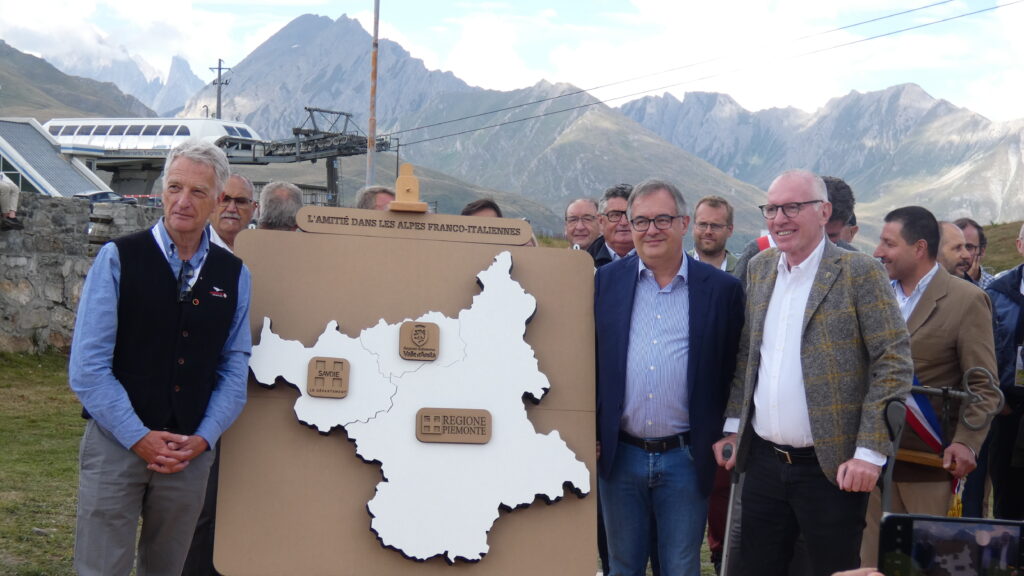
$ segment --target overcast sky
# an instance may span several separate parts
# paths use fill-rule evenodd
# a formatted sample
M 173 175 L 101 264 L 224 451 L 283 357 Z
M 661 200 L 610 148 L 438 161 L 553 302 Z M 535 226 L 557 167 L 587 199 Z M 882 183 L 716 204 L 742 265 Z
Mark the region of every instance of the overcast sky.
M 381 36 L 398 42 L 432 69 L 449 70 L 470 84 L 493 89 L 524 88 L 542 79 L 572 83 L 583 88 L 618 83 L 594 93 L 605 100 L 640 93 L 711 91 L 728 93 L 749 110 L 788 105 L 813 112 L 832 97 L 914 81 L 931 94 L 999 121 L 1024 117 L 1024 2 L 955 0 L 900 16 L 838 31 L 831 30 L 931 4 L 936 0 L 737 0 L 722 2 L 686 0 L 512 0 L 505 2 L 424 0 L 381 0 Z M 0 0 L 0 37 L 20 50 L 35 53 L 64 50 L 110 57 L 99 40 L 141 56 L 157 70 L 166 73 L 172 54 L 182 54 L 201 78 L 209 80 L 219 57 L 230 67 L 291 20 L 305 13 L 356 17 L 369 31 L 372 27 L 373 0 L 223 0 L 218 2 L 162 0 Z M 995 10 L 843 47 L 832 47 L 997 6 Z M 630 98 L 610 101 L 617 106 Z

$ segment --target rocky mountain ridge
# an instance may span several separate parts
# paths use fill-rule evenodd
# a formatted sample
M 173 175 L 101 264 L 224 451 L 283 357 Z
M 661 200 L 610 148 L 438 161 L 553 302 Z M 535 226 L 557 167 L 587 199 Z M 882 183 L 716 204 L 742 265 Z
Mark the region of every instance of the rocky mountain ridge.
M 766 189 L 776 175 L 787 168 L 802 168 L 847 179 L 867 212 L 883 215 L 886 210 L 913 202 L 925 205 L 942 218 L 970 216 L 984 223 L 1024 218 L 1024 179 L 1019 172 L 1024 121 L 996 122 L 932 96 L 915 84 L 904 84 L 873 92 L 854 92 L 833 99 L 813 114 L 787 108 L 748 112 L 726 94 L 690 93 L 681 101 L 670 95 L 650 96 L 622 105 L 621 112 L 679 147 L 707 160 L 728 174 Z
M 516 192 L 560 214 L 569 200 L 582 196 L 598 196 L 606 187 L 657 175 L 683 185 L 691 202 L 705 194 L 718 194 L 746 204 L 759 193 L 755 187 L 730 177 L 667 142 L 573 86 L 542 81 L 531 87 L 509 91 L 486 90 L 468 85 L 450 73 L 430 70 L 396 43 L 384 39 L 380 43 L 377 102 L 378 132 L 395 135 L 401 158 L 488 189 Z M 335 20 L 321 16 L 299 16 L 232 68 L 230 88 L 222 95 L 224 116 L 247 122 L 263 135 L 286 137 L 303 121 L 303 105 L 351 112 L 356 126 L 367 126 L 371 37 L 358 22 L 343 15 Z M 203 105 L 212 106 L 216 90 L 207 86 L 186 107 L 182 114 L 193 117 Z M 752 237 L 762 224 L 753 213 L 743 213 L 741 236 Z
M 224 118 L 240 118 L 269 138 L 291 137 L 291 130 L 301 124 L 305 115 L 302 107 L 309 106 L 351 113 L 357 126 L 367 127 L 368 116 L 371 37 L 356 20 L 343 16 L 337 19 L 307 14 L 296 18 L 233 67 L 229 77 L 232 84 L 222 91 L 222 109 Z M 379 42 L 377 115 L 380 130 L 389 130 L 395 123 L 395 119 L 423 107 L 432 94 L 467 92 L 470 87 L 450 73 L 427 70 L 422 61 L 414 58 L 397 43 L 384 39 Z M 215 108 L 217 88 L 208 85 L 192 98 L 181 112 L 181 116 L 198 116 L 203 105 Z

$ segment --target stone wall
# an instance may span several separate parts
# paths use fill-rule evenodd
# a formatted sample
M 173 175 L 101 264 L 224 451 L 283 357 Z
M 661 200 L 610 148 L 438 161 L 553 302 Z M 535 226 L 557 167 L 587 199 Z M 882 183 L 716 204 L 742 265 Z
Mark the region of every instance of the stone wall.
M 65 352 L 69 349 L 75 321 L 75 315 L 85 278 L 99 243 L 114 237 L 150 226 L 161 214 L 161 209 L 123 204 L 91 204 L 84 200 L 46 197 L 23 192 L 19 201 L 18 218 L 26 225 L 23 231 L 0 231 L 0 351 L 23 352 L 40 352 L 51 349 Z

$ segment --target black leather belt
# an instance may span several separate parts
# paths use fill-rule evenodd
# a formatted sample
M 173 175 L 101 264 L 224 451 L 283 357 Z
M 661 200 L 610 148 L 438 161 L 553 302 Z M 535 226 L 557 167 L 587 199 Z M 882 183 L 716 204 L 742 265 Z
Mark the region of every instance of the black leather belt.
M 658 438 L 651 438 L 643 439 L 632 436 L 624 432 L 620 431 L 619 436 L 619 440 L 626 443 L 640 448 L 649 453 L 659 453 L 664 452 L 690 444 L 690 432 L 685 432 L 676 435 Z
M 817 458 L 813 446 L 798 448 L 786 445 L 778 445 L 759 437 L 755 434 L 756 438 L 765 444 L 768 449 L 772 452 L 780 462 L 787 464 L 798 464 L 817 463 Z

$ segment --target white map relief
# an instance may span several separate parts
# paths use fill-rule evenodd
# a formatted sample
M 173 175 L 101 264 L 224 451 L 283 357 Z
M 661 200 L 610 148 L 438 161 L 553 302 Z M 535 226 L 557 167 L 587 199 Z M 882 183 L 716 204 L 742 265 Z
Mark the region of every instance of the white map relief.
M 340 333 L 336 322 L 330 321 L 314 346 L 306 348 L 300 342 L 281 339 L 271 331 L 269 319 L 265 319 L 259 344 L 253 347 L 250 365 L 258 382 L 271 386 L 279 375 L 302 392 L 294 407 L 299 420 L 324 432 L 344 426 L 361 459 L 380 462 L 384 478 L 368 504 L 372 528 L 382 543 L 420 561 L 443 554 L 447 561 L 480 559 L 489 550 L 487 535 L 503 506 L 511 509 L 532 504 L 538 496 L 551 502 L 562 498 L 567 483 L 579 494 L 590 493 L 590 472 L 555 431 L 540 435 L 528 418 L 522 399 L 525 393 L 540 401 L 550 386 L 524 336 L 527 323 L 536 310 L 536 300 L 511 278 L 512 256 L 504 251 L 477 277 L 483 289 L 455 320 L 431 311 L 413 320 L 438 323 L 441 336 L 439 357 L 431 362 L 407 361 L 398 356 L 400 324 L 380 323 L 362 331 L 357 340 Z M 492 416 L 492 435 L 489 444 L 420 443 L 415 437 L 416 413 L 421 408 L 461 408 L 489 410 Z M 306 394 L 307 364 L 313 356 L 341 357 L 350 361 L 349 395 L 342 399 L 313 398 Z

